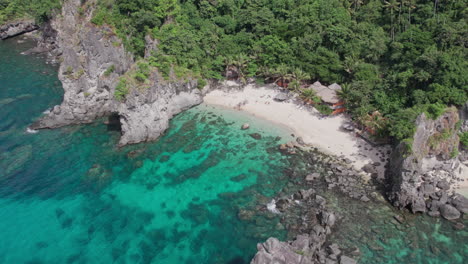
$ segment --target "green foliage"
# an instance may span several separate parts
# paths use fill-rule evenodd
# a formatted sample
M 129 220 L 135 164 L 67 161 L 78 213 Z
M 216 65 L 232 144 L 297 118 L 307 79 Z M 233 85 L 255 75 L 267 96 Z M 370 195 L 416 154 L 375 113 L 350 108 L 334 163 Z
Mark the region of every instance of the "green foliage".
M 207 81 L 204 79 L 198 79 L 197 83 L 197 87 L 200 91 L 201 90 L 207 85 Z
M 51 18 L 52 14 L 58 10 L 61 6 L 61 0 L 0 0 L 0 25 L 8 21 L 23 18 L 35 18 L 36 23 L 40 24 L 46 21 Z
M 427 116 L 433 120 L 435 120 L 439 117 L 445 112 L 447 107 L 445 105 L 438 103 L 434 104 L 430 104 L 426 106 L 425 112 Z
M 74 79 L 78 79 L 82 77 L 83 76 L 85 72 L 84 73 L 84 69 L 80 68 L 82 69 L 80 69 L 75 73 L 74 78 Z
M 404 156 L 406 157 L 411 154 L 413 150 L 412 151 L 413 142 L 413 138 L 405 138 L 407 139 L 403 139 L 402 142 L 403 149 L 402 150 Z
M 461 145 L 466 148 L 468 148 L 468 132 L 464 132 L 459 134 L 460 140 Z
M 129 90 L 127 86 L 127 80 L 123 77 L 121 77 L 115 89 L 114 97 L 119 101 L 123 101 L 128 93 L 129 93 Z
M 68 66 L 64 72 L 63 73 L 63 74 L 68 76 L 72 75 L 74 71 L 72 67 L 70 66 Z
M 317 80 L 327 84 L 335 82 L 347 84 L 341 96 L 346 102 L 346 107 L 355 118 L 364 117 L 378 110 L 389 125 L 382 131 L 398 140 L 411 137 L 414 132 L 414 121 L 417 115 L 424 112 L 431 118 L 437 118 L 447 105 L 461 105 L 468 101 L 468 55 L 466 41 L 468 30 L 466 26 L 466 1 L 431 1 L 422 0 L 400 1 L 290 0 L 252 0 L 246 1 L 220 0 L 216 1 L 206 0 L 99 0 L 91 22 L 97 25 L 109 25 L 121 39 L 115 46 L 123 45 L 138 58 L 145 56 L 145 37 L 149 35 L 158 41 L 157 53 L 148 59 L 148 65 L 157 68 L 164 78 L 189 76 L 201 79 L 221 79 L 228 72 L 236 69 L 240 81 L 245 82 L 248 76 L 263 77 L 264 82 L 275 82 L 290 83 L 291 90 L 300 91 L 302 86 Z M 0 22 L 20 17 L 34 17 L 39 21 L 45 21 L 60 4 L 61 0 L 0 0 Z M 144 83 L 150 75 L 139 67 L 131 78 Z
M 314 109 L 315 107 L 321 114 L 328 115 L 332 114 L 333 110 L 327 105 L 325 104 L 319 103 L 314 105 Z
M 109 76 L 115 71 L 115 65 L 111 65 L 104 73 L 104 76 L 108 77 Z
M 406 109 L 402 109 L 395 113 L 390 115 L 391 121 L 390 123 L 389 134 L 395 138 L 399 141 L 402 141 L 409 138 L 413 137 L 416 130 L 416 126 L 415 121 L 419 114 L 418 110 L 411 108 Z
M 442 143 L 447 140 L 451 137 L 453 133 L 451 130 L 445 129 L 445 130 L 439 133 L 436 133 L 431 136 L 428 141 L 429 146 L 433 149 L 435 149 L 439 147 L 441 143 Z
M 451 152 L 450 154 L 450 158 L 452 158 L 452 159 L 457 157 L 459 155 L 459 151 L 458 148 L 454 148 Z
M 150 74 L 150 68 L 149 64 L 143 61 L 141 61 L 137 63 L 137 70 L 134 76 L 134 77 L 138 82 L 143 83 L 149 78 Z

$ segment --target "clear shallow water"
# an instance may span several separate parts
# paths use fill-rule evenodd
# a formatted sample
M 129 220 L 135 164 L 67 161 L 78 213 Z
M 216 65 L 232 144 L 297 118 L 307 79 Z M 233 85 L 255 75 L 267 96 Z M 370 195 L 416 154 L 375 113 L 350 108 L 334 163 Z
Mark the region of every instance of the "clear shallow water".
M 256 244 L 273 235 L 283 240 L 288 236 L 277 218 L 272 215 L 258 215 L 248 221 L 241 221 L 237 215 L 241 209 L 255 207 L 257 203 L 265 204 L 277 193 L 293 181 L 284 170 L 292 165 L 292 170 L 304 167 L 302 160 L 290 160 L 277 152 L 277 143 L 289 140 L 289 132 L 238 112 L 206 106 L 200 106 L 178 116 L 172 121 L 170 130 L 158 142 L 116 149 L 119 133 L 102 124 L 102 120 L 90 125 L 42 131 L 32 134 L 26 132 L 26 127 L 46 109 L 60 102 L 63 91 L 56 77 L 56 68 L 45 64 L 43 58 L 18 55 L 32 44 L 9 41 L 0 42 L 0 164 L 0 263 L 247 263 L 256 251 Z M 332 206 L 345 217 L 332 239 L 347 247 L 358 246 L 361 250 L 360 263 L 465 263 L 467 254 L 467 231 L 454 231 L 450 222 L 424 217 L 408 217 L 408 227 L 395 224 L 392 218 L 396 211 L 384 203 L 363 204 L 329 191 L 321 190 Z M 253 125 L 249 131 L 241 131 L 239 126 L 246 121 Z M 256 132 L 262 134 L 262 140 L 255 140 L 247 134 Z
M 119 132 L 109 130 L 101 121 L 87 126 L 77 126 L 32 134 L 26 133 L 26 126 L 46 109 L 60 102 L 61 87 L 55 76 L 56 69 L 39 58 L 18 55 L 29 45 L 10 40 L 0 43 L 0 56 L 2 60 L 0 67 L 0 130 L 1 167 L 0 182 L 0 263 L 206 263 L 245 263 L 255 252 L 255 244 L 273 234 L 284 238 L 284 230 L 275 230 L 275 219 L 264 219 L 272 224 L 257 225 L 241 222 L 237 216 L 239 208 L 256 201 L 256 197 L 273 196 L 277 190 L 278 182 L 284 181 L 282 169 L 288 161 L 275 150 L 278 142 L 287 140 L 288 133 L 259 120 L 247 131 L 240 130 L 241 123 L 254 121 L 250 117 L 234 111 L 202 106 L 175 117 L 167 134 L 159 142 L 116 149 Z M 255 140 L 247 134 L 256 132 L 263 136 L 261 140 Z

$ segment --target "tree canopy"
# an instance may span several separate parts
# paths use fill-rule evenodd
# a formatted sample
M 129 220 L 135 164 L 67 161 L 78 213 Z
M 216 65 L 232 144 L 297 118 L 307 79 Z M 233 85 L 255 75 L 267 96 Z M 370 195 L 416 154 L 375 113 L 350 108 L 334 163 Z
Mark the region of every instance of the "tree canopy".
M 145 36 L 150 35 L 159 41 L 158 50 L 152 61 L 161 67 L 175 67 L 188 70 L 203 77 L 221 79 L 229 65 L 237 66 L 242 73 L 240 77 L 255 76 L 273 80 L 299 69 L 305 73 L 307 79 L 299 82 L 313 82 L 317 80 L 330 84 L 336 81 L 349 87 L 342 95 L 346 100 L 350 110 L 356 118 L 378 111 L 390 119 L 409 119 L 408 114 L 423 109 L 430 104 L 460 105 L 468 100 L 468 0 L 463 0 L 136 0 L 99 0 L 91 21 L 97 25 L 107 24 L 114 27 L 127 49 L 142 58 L 145 48 Z M 55 2 L 59 0 L 0 0 L 0 7 L 7 6 L 0 14 L 0 19 L 14 6 L 25 3 L 38 8 L 33 13 L 40 16 L 47 15 L 38 3 Z M 387 134 L 397 135 L 391 132 L 401 126 L 401 122 L 388 122 Z

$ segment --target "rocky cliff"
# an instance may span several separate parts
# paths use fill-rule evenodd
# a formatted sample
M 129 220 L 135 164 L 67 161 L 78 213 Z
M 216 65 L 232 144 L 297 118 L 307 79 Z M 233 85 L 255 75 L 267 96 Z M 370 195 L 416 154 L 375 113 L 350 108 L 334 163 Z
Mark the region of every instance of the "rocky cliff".
M 21 21 L 17 21 L 6 24 L 2 26 L 0 26 L 0 40 L 2 40 L 22 34 L 36 30 L 39 28 L 35 23 L 34 20 L 19 20 Z
M 391 156 L 387 177 L 389 184 L 389 200 L 397 207 L 410 209 L 413 213 L 420 212 L 427 212 L 432 216 L 441 215 L 448 219 L 455 219 L 460 217 L 460 212 L 466 213 L 467 199 L 457 195 L 450 197 L 451 185 L 460 180 L 458 172 L 463 173 L 461 166 L 464 166 L 456 156 L 459 143 L 458 132 L 459 116 L 456 109 L 448 109 L 445 113 L 435 120 L 428 119 L 425 114 L 420 115 L 416 122 L 417 128 L 412 143 L 400 143 Z
M 98 27 L 91 23 L 94 1 L 88 1 L 85 13 L 78 10 L 84 10 L 81 5 L 82 0 L 68 0 L 63 3 L 62 13 L 51 21 L 46 36 L 41 42 L 39 49 L 53 46 L 56 50 L 52 53 L 60 55 L 60 61 L 59 78 L 63 84 L 64 94 L 63 102 L 59 105 L 54 107 L 48 114 L 31 125 L 32 129 L 54 128 L 72 124 L 90 123 L 98 118 L 114 114 L 120 117 L 122 135 L 119 145 L 123 145 L 142 142 L 156 139 L 168 128 L 169 119 L 176 114 L 203 101 L 195 82 L 162 82 L 157 72 L 151 75 L 151 84 L 144 89 L 134 89 L 130 91 L 124 100 L 116 100 L 114 94 L 120 76 L 124 75 L 135 63 L 132 55 L 126 52 L 120 40 L 114 33 L 111 28 L 106 26 Z

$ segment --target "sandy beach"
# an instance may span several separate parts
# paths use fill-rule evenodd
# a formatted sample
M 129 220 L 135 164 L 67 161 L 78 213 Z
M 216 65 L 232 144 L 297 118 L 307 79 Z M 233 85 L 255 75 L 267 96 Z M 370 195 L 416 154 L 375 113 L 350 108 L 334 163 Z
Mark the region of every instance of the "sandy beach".
M 258 88 L 252 85 L 248 85 L 243 89 L 235 89 L 215 90 L 207 93 L 204 99 L 204 103 L 227 107 L 247 112 L 254 116 L 265 119 L 278 124 L 289 127 L 297 137 L 302 137 L 305 143 L 316 147 L 323 152 L 327 154 L 338 156 L 342 155 L 351 160 L 353 165 L 357 170 L 361 170 L 364 165 L 369 164 L 380 164 L 377 168 L 379 172 L 379 178 L 383 177 L 385 160 L 387 155 L 383 155 L 380 153 L 386 153 L 390 150 L 390 146 L 384 146 L 374 147 L 362 139 L 358 137 L 352 132 L 346 131 L 341 127 L 349 120 L 343 115 L 322 118 L 319 112 L 314 109 L 308 109 L 295 103 L 290 100 L 283 102 L 279 102 L 272 99 L 279 93 L 279 90 L 272 87 L 262 87 Z
M 268 120 L 277 124 L 288 127 L 298 137 L 302 137 L 305 143 L 316 147 L 324 153 L 336 156 L 343 156 L 351 160 L 353 165 L 356 170 L 362 171 L 362 167 L 368 164 L 377 164 L 378 177 L 382 180 L 384 176 L 386 160 L 391 149 L 390 146 L 373 146 L 358 136 L 353 132 L 346 131 L 341 127 L 350 120 L 344 115 L 340 115 L 322 118 L 320 113 L 315 109 L 307 108 L 290 100 L 282 102 L 275 101 L 274 97 L 281 91 L 273 86 L 257 87 L 253 85 L 248 85 L 244 88 L 236 87 L 236 84 L 232 82 L 226 82 L 226 89 L 221 90 L 219 89 L 208 92 L 203 99 L 205 103 L 244 111 L 256 117 Z M 456 172 L 457 176 L 463 180 L 455 185 L 456 192 L 468 196 L 468 170 L 462 164 L 462 170 Z

